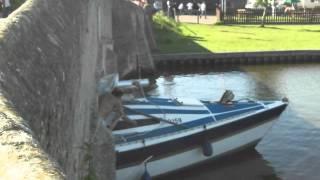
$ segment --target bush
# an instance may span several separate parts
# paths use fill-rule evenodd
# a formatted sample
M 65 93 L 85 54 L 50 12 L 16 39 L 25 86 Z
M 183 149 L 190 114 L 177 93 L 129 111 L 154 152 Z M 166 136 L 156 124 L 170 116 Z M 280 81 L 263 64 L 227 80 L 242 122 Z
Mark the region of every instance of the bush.
M 180 33 L 180 29 L 179 28 L 180 24 L 175 21 L 175 20 L 164 15 L 163 16 L 163 12 L 156 12 L 158 13 L 154 14 L 152 20 L 153 20 L 153 24 L 156 29 L 158 29 L 166 31 L 172 31 L 178 33 Z

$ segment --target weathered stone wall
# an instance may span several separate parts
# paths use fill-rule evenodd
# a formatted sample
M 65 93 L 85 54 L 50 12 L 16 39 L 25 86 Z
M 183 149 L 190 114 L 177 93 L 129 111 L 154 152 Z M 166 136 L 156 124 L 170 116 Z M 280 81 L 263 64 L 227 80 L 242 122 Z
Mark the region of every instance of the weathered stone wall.
M 155 42 L 153 38 L 152 31 L 151 22 L 148 15 L 145 14 L 143 9 L 137 6 L 129 1 L 115 1 L 113 8 L 113 20 L 114 24 L 113 28 L 114 40 L 114 49 L 117 56 L 118 61 L 121 61 L 123 63 L 119 63 L 119 73 L 123 76 L 135 71 L 139 68 L 147 70 L 154 66 L 153 61 L 150 61 L 152 58 L 150 51 L 156 48 Z M 140 67 L 137 67 L 137 61 Z M 150 73 L 149 71 L 144 73 Z
M 153 65 L 145 29 L 147 29 L 145 15 L 141 9 L 123 0 L 67 0 L 52 0 L 48 1 L 36 0 L 28 0 L 24 5 L 6 19 L 0 20 L 0 159 L 0 175 L 6 179 L 12 178 L 16 179 L 28 177 L 60 179 L 84 179 L 85 177 L 99 179 L 115 179 L 114 166 L 115 160 L 110 132 L 106 128 L 99 126 L 96 116 L 97 106 L 97 84 L 100 78 L 106 75 L 120 72 L 121 77 L 136 69 L 134 58 L 136 50 L 141 63 L 147 71 L 152 71 Z M 11 173 L 13 169 L 20 170 L 23 165 L 25 169 L 18 178 Z M 124 37 L 131 37 L 130 46 L 124 45 Z M 137 38 L 131 38 L 132 31 Z M 123 13 L 117 11 L 121 7 Z M 135 48 L 141 45 L 141 49 Z

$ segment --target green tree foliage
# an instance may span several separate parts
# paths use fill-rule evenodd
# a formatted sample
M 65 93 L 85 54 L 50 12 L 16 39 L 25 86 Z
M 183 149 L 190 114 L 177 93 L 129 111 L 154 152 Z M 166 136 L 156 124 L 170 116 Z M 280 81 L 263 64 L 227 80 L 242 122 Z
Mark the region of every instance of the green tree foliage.
M 259 6 L 265 7 L 269 6 L 271 2 L 271 0 L 256 0 L 256 5 L 261 5 Z
M 172 31 L 178 34 L 180 33 L 179 29 L 180 23 L 177 23 L 175 20 L 164 15 L 164 13 L 160 11 L 153 15 L 152 20 L 153 20 L 153 24 L 154 28 L 166 31 Z
M 285 0 L 284 3 L 294 4 L 300 2 L 300 0 Z

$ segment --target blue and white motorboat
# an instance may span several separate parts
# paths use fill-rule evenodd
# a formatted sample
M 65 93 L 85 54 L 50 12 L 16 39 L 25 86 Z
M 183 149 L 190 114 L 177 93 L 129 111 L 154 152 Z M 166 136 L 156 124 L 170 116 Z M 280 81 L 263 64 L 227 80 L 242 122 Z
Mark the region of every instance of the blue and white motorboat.
M 115 148 L 117 159 L 117 163 L 116 180 L 134 180 L 149 176 L 157 176 L 188 167 L 217 157 L 232 152 L 245 148 L 254 147 L 263 137 L 272 126 L 279 115 L 283 112 L 287 105 L 287 101 L 257 101 L 249 100 L 231 101 L 223 103 L 192 99 L 188 98 L 170 98 L 149 97 L 132 100 L 124 103 L 124 109 L 129 119 L 136 122 L 137 126 L 126 128 L 116 128 L 113 132 L 115 139 Z

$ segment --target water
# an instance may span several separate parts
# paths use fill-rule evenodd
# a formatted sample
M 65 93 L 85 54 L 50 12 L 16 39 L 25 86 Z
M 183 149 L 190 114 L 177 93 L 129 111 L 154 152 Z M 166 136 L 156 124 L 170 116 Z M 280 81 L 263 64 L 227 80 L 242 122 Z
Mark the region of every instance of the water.
M 259 66 L 245 66 L 237 69 L 203 73 L 174 75 L 172 79 L 162 77 L 157 80 L 158 88 L 151 94 L 172 97 L 192 97 L 203 99 L 218 100 L 223 92 L 227 89 L 233 90 L 237 99 L 245 98 L 262 99 L 270 100 L 285 97 L 289 98 L 289 107 L 283 112 L 278 121 L 258 145 L 255 150 L 246 151 L 218 159 L 206 164 L 158 178 L 160 180 L 168 179 L 187 180 L 211 180 L 215 179 L 222 180 L 273 180 L 277 179 L 300 180 L 304 179 L 312 180 L 316 180 L 320 179 L 320 113 L 319 109 L 320 99 L 320 65 L 316 64 L 307 64 L 303 65 L 281 65 Z

